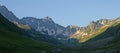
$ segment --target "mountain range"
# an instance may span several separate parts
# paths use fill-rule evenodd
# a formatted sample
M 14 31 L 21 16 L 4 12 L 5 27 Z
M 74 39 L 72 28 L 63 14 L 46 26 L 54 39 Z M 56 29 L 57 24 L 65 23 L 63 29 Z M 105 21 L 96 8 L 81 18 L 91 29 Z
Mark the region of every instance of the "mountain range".
M 66 27 L 60 25 L 55 23 L 49 16 L 47 16 L 43 18 L 39 19 L 40 18 L 30 17 L 23 17 L 22 19 L 18 19 L 12 12 L 8 10 L 5 6 L 1 5 L 0 8 L 0 32 L 1 40 L 3 44 L 0 44 L 0 52 L 5 53 L 3 52 L 7 52 L 4 50 L 12 51 L 16 52 L 15 53 L 21 50 L 22 51 L 26 53 L 30 53 L 28 52 L 35 53 L 41 53 L 39 52 L 45 53 L 49 52 L 48 53 L 52 52 L 52 53 L 56 52 L 63 53 L 80 53 L 78 52 L 85 53 L 107 53 L 120 52 L 119 38 L 120 32 L 120 17 L 117 17 L 119 18 L 113 20 L 109 19 L 102 19 L 95 21 L 91 21 L 89 25 L 85 27 L 81 27 L 72 25 L 70 25 Z M 24 45 L 24 47 L 20 46 L 23 45 Z M 22 39 L 23 43 L 21 41 Z M 17 50 L 14 49 L 17 48 Z M 9 37 L 10 35 L 10 39 Z M 7 34 L 4 34 L 5 33 Z M 3 36 L 4 35 L 6 36 Z M 6 45 L 8 46 L 5 46 Z M 39 46 L 40 45 L 42 46 Z M 49 47 L 46 47 L 47 46 Z
M 48 16 L 44 18 L 39 19 L 34 17 L 23 17 L 22 19 L 18 19 L 15 15 L 4 6 L 1 6 L 0 9 L 1 14 L 4 16 L 10 21 L 16 24 L 22 24 L 22 25 L 27 27 L 25 28 L 29 28 L 36 29 L 34 30 L 44 33 L 42 34 L 46 34 L 54 37 L 60 40 L 66 40 L 70 38 L 72 36 L 79 32 L 82 34 L 78 36 L 83 36 L 93 32 L 96 28 L 103 26 L 107 24 L 110 24 L 108 23 L 112 20 L 104 19 L 102 19 L 95 22 L 94 21 L 90 22 L 90 24 L 86 27 L 82 27 L 71 25 L 70 25 L 66 27 L 60 26 L 62 25 L 57 24 L 49 17 Z M 79 38 L 84 38 L 82 37 L 76 37 Z M 83 32 L 86 31 L 86 33 Z M 90 33 L 87 33 L 88 32 Z

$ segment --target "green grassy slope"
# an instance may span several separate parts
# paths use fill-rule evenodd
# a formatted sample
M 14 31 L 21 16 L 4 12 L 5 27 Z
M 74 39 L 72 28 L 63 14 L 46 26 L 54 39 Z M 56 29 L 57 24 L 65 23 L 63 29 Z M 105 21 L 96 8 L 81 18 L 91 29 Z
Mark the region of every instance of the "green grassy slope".
M 120 24 L 120 17 L 114 20 L 112 20 L 109 22 L 110 23 L 99 27 L 97 27 L 93 30 L 94 31 L 89 33 L 88 31 L 91 30 L 89 28 L 84 31 L 79 32 L 81 31 L 79 31 L 71 36 L 71 38 L 73 38 L 78 39 L 80 43 L 83 43 L 99 35 L 100 34 L 104 33 L 108 28 L 113 27 L 117 25 L 118 25 L 119 22 Z M 100 39 L 102 39 L 101 37 Z M 82 34 L 82 35 L 81 36 L 81 34 Z M 85 35 L 86 34 L 88 35 Z M 108 35 L 108 34 L 107 33 L 107 35 Z
M 119 53 L 120 51 L 120 23 L 114 23 L 111 25 L 112 26 L 107 29 L 106 28 L 106 32 L 105 30 L 104 32 L 97 35 L 96 37 L 92 38 L 83 44 L 85 45 L 82 46 L 82 50 L 83 49 L 92 53 L 98 53 L 96 52 L 106 53 L 104 52 L 113 53 Z
M 52 45 L 41 41 L 32 40 L 32 39 L 26 37 L 25 38 L 23 34 L 20 34 L 18 30 L 22 30 L 16 27 L 18 26 L 16 26 L 10 22 L 6 19 L 0 14 L 0 53 L 35 53 L 48 52 L 49 53 L 56 47 Z
M 96 32 L 95 35 L 81 46 L 72 47 L 68 47 L 62 46 L 63 47 L 57 46 L 57 47 L 53 45 L 46 42 L 34 40 L 30 38 L 26 37 L 26 35 L 21 33 L 22 30 L 24 30 L 17 27 L 17 26 L 10 22 L 6 19 L 0 14 L 0 53 L 107 53 L 105 52 L 110 53 L 119 53 L 120 51 L 120 44 L 119 46 L 120 42 L 120 22 L 119 22 L 120 20 L 118 20 L 115 22 L 111 24 L 109 28 L 102 29 L 100 30 L 104 30 L 101 33 Z M 37 36 L 37 33 L 36 34 Z

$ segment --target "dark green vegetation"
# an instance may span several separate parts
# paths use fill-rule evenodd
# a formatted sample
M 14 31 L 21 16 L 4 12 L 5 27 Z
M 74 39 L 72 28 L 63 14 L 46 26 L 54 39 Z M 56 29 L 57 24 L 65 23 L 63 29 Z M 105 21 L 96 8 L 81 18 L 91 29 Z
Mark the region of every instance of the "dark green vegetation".
M 81 48 L 85 50 L 84 52 L 88 53 L 87 52 L 91 53 L 89 52 L 94 53 L 120 53 L 120 23 L 118 22 L 113 22 L 115 23 L 111 24 L 112 25 L 103 32 L 97 35 L 96 36 L 96 37 L 91 38 L 91 39 L 84 43 L 83 42 L 83 46 Z
M 24 30 L 24 28 L 22 29 L 17 27 L 20 27 L 10 22 L 6 19 L 0 14 L 0 53 L 120 53 L 120 20 L 119 18 L 115 20 L 116 21 L 112 23 L 107 27 L 101 29 L 97 29 L 97 31 L 93 34 L 95 35 L 91 37 L 93 38 L 91 38 L 86 42 L 85 42 L 78 46 L 66 46 L 68 47 L 64 46 L 60 47 L 56 45 L 61 44 L 58 41 L 53 38 L 46 35 L 44 35 L 40 33 L 33 30 Z M 99 33 L 98 31 L 100 30 L 101 32 Z
M 34 40 L 30 38 L 29 38 L 25 35 L 21 33 L 24 33 L 20 31 L 24 31 L 24 30 L 17 27 L 17 26 L 10 22 L 6 19 L 0 14 L 0 53 L 37 53 L 46 52 L 50 53 L 54 48 L 55 50 L 55 46 L 54 46 L 51 44 L 46 43 L 46 42 Z
M 66 47 L 63 49 L 67 51 L 65 52 L 71 53 L 69 52 L 80 53 L 120 53 L 120 18 L 119 18 L 115 20 L 113 20 L 115 21 L 108 25 L 110 26 L 107 27 L 103 27 L 105 28 L 100 29 L 100 33 L 96 32 L 98 31 L 94 32 L 95 33 L 93 37 L 92 35 L 92 38 L 87 41 L 83 43 L 82 42 L 80 46 L 72 47 Z
M 74 34 L 71 36 L 71 38 L 74 38 L 79 40 L 79 42 L 82 42 L 82 43 L 87 41 L 97 36 L 99 36 L 100 34 L 102 34 L 102 33 L 106 33 L 106 35 L 103 36 L 105 36 L 108 37 L 108 34 L 109 36 L 114 36 L 109 33 L 115 33 L 115 32 L 104 32 L 109 29 L 108 28 L 114 27 L 116 26 L 119 25 L 120 22 L 120 17 L 114 20 L 103 19 L 103 20 L 102 19 L 95 22 L 93 22 L 87 26 L 91 26 L 86 28 L 85 31 L 83 31 L 81 30 L 81 31 L 77 31 L 77 33 Z M 93 28 L 93 29 L 91 29 L 92 30 L 92 32 L 90 32 L 90 28 Z M 100 37 L 99 39 L 104 39 Z M 103 23 L 105 23 L 103 24 Z M 101 20 L 102 20 L 102 21 Z M 101 23 L 102 23 L 102 24 Z M 105 38 L 105 37 L 104 38 Z

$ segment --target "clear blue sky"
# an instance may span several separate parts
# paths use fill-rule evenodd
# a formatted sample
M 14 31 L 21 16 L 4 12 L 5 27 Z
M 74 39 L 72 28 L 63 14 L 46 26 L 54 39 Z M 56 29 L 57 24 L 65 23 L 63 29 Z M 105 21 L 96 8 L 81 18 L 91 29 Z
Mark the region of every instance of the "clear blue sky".
M 16 15 L 16 16 L 20 18 L 28 16 L 33 17 L 42 18 L 48 16 L 50 17 L 57 23 L 64 26 L 71 25 L 85 26 L 89 24 L 90 21 L 94 20 L 98 20 L 102 18 L 108 18 L 112 19 L 117 17 L 120 16 L 120 0 L 0 0 L 0 4 L 3 4 L 4 5 Z

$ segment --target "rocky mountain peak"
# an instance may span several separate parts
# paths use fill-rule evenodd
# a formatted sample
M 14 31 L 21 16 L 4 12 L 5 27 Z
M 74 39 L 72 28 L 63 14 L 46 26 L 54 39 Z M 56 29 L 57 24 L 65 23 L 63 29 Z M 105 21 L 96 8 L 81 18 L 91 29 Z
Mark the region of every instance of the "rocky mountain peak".
M 5 6 L 0 4 L 0 10 L 3 11 L 8 10 Z M 1 12 L 0 11 L 0 13 L 1 13 Z
M 99 22 L 99 23 L 103 25 L 107 24 L 110 20 L 108 19 L 102 19 L 97 21 Z
M 91 21 L 89 25 L 93 25 L 97 23 L 95 21 Z
M 53 21 L 49 16 L 47 16 L 41 19 L 48 21 Z
M 79 26 L 73 25 L 68 25 L 67 28 L 71 28 L 69 29 L 76 28 L 81 28 Z
M 10 21 L 12 22 L 17 21 L 19 21 L 19 19 L 10 11 L 3 5 L 0 4 L 0 13 L 6 18 Z

